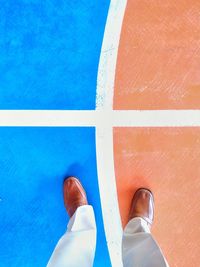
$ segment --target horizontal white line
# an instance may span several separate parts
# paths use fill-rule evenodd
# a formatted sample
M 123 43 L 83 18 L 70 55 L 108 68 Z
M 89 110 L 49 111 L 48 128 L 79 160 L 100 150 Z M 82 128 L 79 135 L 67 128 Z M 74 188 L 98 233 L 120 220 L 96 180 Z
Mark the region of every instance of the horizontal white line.
M 95 126 L 96 120 L 96 115 L 94 110 L 90 111 L 82 111 L 74 110 L 76 111 L 66 110 L 29 110 L 0 110 L 0 126 L 56 126 Z
M 200 126 L 200 110 L 155 110 L 147 111 L 125 110 L 115 110 L 111 111 L 105 110 L 106 111 L 100 110 L 65 110 L 48 110 L 0 110 L 0 126 L 47 126 L 53 127 L 62 126 L 67 126 L 74 127 L 78 126 L 85 127 L 107 126 L 114 127 L 180 127 L 195 126 Z
M 113 126 L 128 127 L 168 127 L 172 126 L 176 127 L 181 126 L 200 126 L 200 110 L 161 110 L 139 111 L 133 111 L 129 110 L 131 111 L 117 111 L 114 115 L 112 120 Z

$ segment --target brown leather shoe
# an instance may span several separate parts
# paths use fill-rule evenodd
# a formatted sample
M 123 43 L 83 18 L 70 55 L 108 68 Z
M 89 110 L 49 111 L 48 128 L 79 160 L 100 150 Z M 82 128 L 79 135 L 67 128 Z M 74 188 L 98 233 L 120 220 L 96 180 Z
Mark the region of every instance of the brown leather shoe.
M 129 220 L 130 220 L 135 217 L 140 217 L 142 218 L 151 226 L 153 222 L 154 212 L 154 200 L 152 192 L 150 190 L 142 188 L 139 188 L 135 193 L 133 197 L 129 215 Z
M 85 191 L 82 186 L 80 182 L 77 178 L 73 177 L 68 177 L 68 178 L 64 180 L 63 189 L 64 199 L 64 203 L 67 211 L 70 217 L 74 214 L 77 208 L 84 205 L 87 205 L 88 203 Z

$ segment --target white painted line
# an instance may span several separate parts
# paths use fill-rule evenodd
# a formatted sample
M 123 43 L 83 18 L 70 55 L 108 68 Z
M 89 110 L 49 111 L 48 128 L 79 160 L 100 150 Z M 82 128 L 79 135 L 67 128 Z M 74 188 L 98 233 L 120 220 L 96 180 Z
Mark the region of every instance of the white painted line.
M 85 127 L 96 127 L 105 129 L 109 131 L 113 127 L 188 127 L 192 126 L 196 127 L 200 127 L 200 110 L 155 110 L 147 111 L 125 110 L 89 110 L 68 110 L 64 111 L 52 110 L 0 110 L 0 126 L 43 126 L 58 127 L 56 126 Z
M 120 215 L 119 211 L 117 194 L 116 189 L 116 183 L 114 166 L 113 145 L 113 132 L 112 127 L 96 127 L 96 153 L 97 161 L 98 179 L 103 217 L 106 236 L 107 244 L 109 251 L 111 262 L 113 267 L 123 266 L 122 263 L 121 249 L 122 229 Z
M 25 110 L 0 110 L 0 126 L 49 126 L 53 127 L 60 126 L 70 126 L 74 127 L 79 126 L 95 126 L 96 122 L 96 115 L 94 110 L 92 111 L 76 110 L 78 111 L 62 110 Z
M 113 113 L 112 120 L 112 124 L 113 126 L 122 127 L 183 127 L 196 126 L 200 126 L 200 110 L 159 110 L 141 111 L 137 111 L 129 110 L 131 111 L 126 110 L 128 111 L 117 111 Z
M 98 123 L 96 129 L 96 143 L 97 165 L 99 189 L 100 193 L 103 218 L 105 232 L 111 263 L 113 267 L 122 267 L 121 243 L 122 237 L 122 230 L 121 221 L 118 203 L 116 184 L 114 165 L 113 144 L 113 130 L 112 126 L 113 102 L 114 85 L 117 56 L 122 23 L 125 11 L 126 4 L 127 0 L 111 0 L 107 19 L 103 41 L 98 70 L 97 86 L 96 107 L 96 111 L 102 111 L 101 116 L 98 112 Z
M 111 0 L 107 20 L 104 35 L 101 52 L 99 63 L 98 71 L 97 84 L 96 109 L 110 110 L 113 106 L 113 97 L 114 89 L 115 73 L 119 42 L 120 38 L 122 24 L 126 6 L 128 0 Z

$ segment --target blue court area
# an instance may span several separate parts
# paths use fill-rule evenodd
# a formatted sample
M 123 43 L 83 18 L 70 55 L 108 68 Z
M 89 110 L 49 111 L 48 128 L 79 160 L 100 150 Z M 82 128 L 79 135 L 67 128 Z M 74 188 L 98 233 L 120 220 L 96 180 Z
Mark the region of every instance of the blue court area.
M 66 229 L 68 218 L 63 205 L 62 190 L 63 179 L 68 175 L 79 176 L 86 189 L 90 203 L 94 205 L 98 228 L 98 237 L 97 248 L 94 267 L 110 266 L 110 262 L 106 244 L 101 211 L 96 169 L 95 128 L 11 128 L 0 128 L 0 245 L 0 267 L 45 267 L 58 240 Z M 95 109 L 97 72 L 106 19 L 110 1 L 106 0 L 96 1 L 32 0 L 2 0 L 0 9 L 0 109 L 63 109 L 70 110 Z
M 69 175 L 74 175 L 79 177 L 85 187 L 89 201 L 94 207 L 98 230 L 97 247 L 94 267 L 111 266 L 108 254 L 103 226 L 97 177 L 95 149 L 95 128 L 28 128 L 13 128 L 0 128 L 0 239 L 0 267 L 45 267 L 52 252 L 60 236 L 65 232 L 68 220 L 68 217 L 63 204 L 62 187 L 63 179 Z
M 89 0 L 72 1 L 70 0 L 2 0 L 0 7 L 0 105 L 0 109 L 95 109 L 96 86 L 97 72 L 101 47 L 107 14 L 110 1 L 106 0 L 97 1 Z
M 69 219 L 63 206 L 62 185 L 65 176 L 74 175 L 79 177 L 86 189 L 90 203 L 94 206 L 98 229 L 97 247 L 94 267 L 110 266 L 103 225 L 96 169 L 95 128 L 0 128 L 0 253 L 0 267 L 45 267 L 58 240 L 65 230 Z M 0 109 L 64 109 L 68 110 L 95 109 L 97 73 L 100 53 L 109 4 L 108 0 L 97 1 L 31 0 L 2 0 L 0 8 Z

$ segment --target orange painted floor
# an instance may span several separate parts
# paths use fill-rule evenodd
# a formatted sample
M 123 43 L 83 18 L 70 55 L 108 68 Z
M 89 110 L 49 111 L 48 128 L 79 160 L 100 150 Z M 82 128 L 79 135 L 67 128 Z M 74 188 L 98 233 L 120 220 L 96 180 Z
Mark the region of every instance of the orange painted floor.
M 126 9 L 121 35 L 116 72 L 114 103 L 114 109 L 196 109 L 200 108 L 200 11 L 200 1 L 196 0 L 168 0 L 164 1 L 160 0 L 129 0 Z
M 135 190 L 140 187 L 145 187 L 149 188 L 153 191 L 155 198 L 155 222 L 152 229 L 154 235 L 164 252 L 169 262 L 170 266 L 190 267 L 199 267 L 200 241 L 200 158 L 200 128 L 114 128 L 114 135 L 115 168 L 120 209 L 123 225 L 127 224 L 127 218 L 131 200 Z
M 132 197 L 135 190 L 140 187 L 148 187 L 153 191 L 155 198 L 155 222 L 152 229 L 153 234 L 160 245 L 170 265 L 176 267 L 199 267 L 200 243 L 200 138 L 200 128 L 196 127 L 191 128 L 187 127 L 183 128 L 174 127 L 164 128 L 142 128 L 114 128 L 114 143 L 115 169 L 120 210 L 123 225 L 127 224 L 127 218 Z M 170 0 L 134 1 L 129 0 L 127 6 L 123 23 L 116 71 L 114 101 L 114 109 L 131 110 L 135 109 L 146 110 L 180 109 L 200 109 L 200 2 L 195 0 L 180 0 L 174 1 Z

